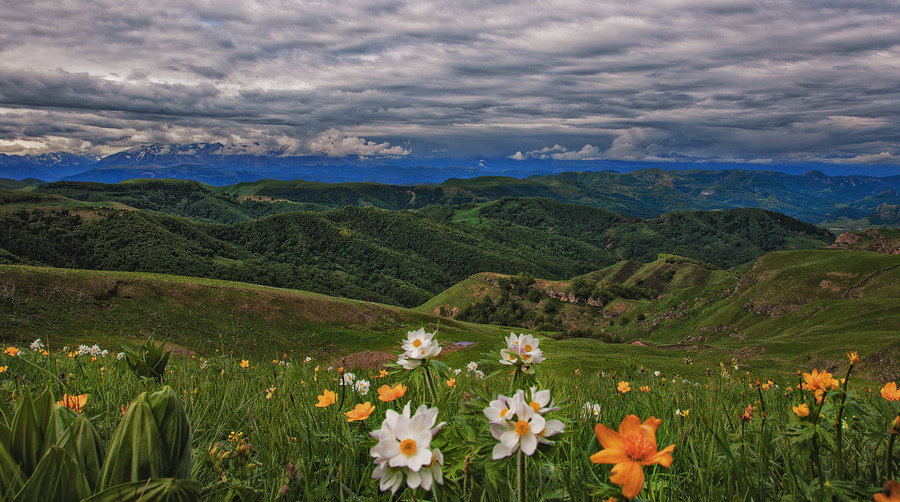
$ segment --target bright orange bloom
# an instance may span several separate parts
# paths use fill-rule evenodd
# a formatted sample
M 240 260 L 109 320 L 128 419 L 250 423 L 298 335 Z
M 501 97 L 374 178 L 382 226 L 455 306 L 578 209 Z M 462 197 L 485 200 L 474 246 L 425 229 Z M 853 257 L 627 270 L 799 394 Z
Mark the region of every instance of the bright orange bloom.
M 900 483 L 894 480 L 888 480 L 885 485 L 882 492 L 874 495 L 874 500 L 877 502 L 900 502 Z
M 336 393 L 329 390 L 325 389 L 322 395 L 318 396 L 318 403 L 314 406 L 322 408 L 327 408 L 332 404 L 336 402 Z
M 853 365 L 857 364 L 860 360 L 859 353 L 856 351 L 852 352 L 847 352 L 847 356 L 851 365 Z
M 883 398 L 891 402 L 895 401 L 900 400 L 900 390 L 898 390 L 896 382 L 888 382 L 881 390 L 881 394 Z
M 636 415 L 628 415 L 621 421 L 618 433 L 601 424 L 597 424 L 594 432 L 604 449 L 591 456 L 590 460 L 594 463 L 614 464 L 609 481 L 622 486 L 622 494 L 630 499 L 635 497 L 642 489 L 645 477 L 642 467 L 657 464 L 669 467 L 673 460 L 671 454 L 675 447 L 674 443 L 663 450 L 657 452 L 656 431 L 662 421 L 652 416 L 643 422 Z
M 623 393 L 623 394 L 628 392 L 631 390 L 629 382 L 625 381 L 620 381 L 618 384 L 617 388 L 618 392 Z
M 64 394 L 63 399 L 57 402 L 56 404 L 61 406 L 65 406 L 71 409 L 76 412 L 80 413 L 86 404 L 88 396 L 87 394 L 77 395 L 79 396 Z
M 359 421 L 367 419 L 371 414 L 374 410 L 374 406 L 368 401 L 362 404 L 357 404 L 354 409 L 347 412 L 344 414 L 348 417 L 347 422 Z
M 378 389 L 379 399 L 384 402 L 391 402 L 401 397 L 405 394 L 407 387 L 399 383 L 392 387 L 387 386 L 389 385 L 384 385 Z
M 795 414 L 802 418 L 809 416 L 810 411 L 809 406 L 805 403 L 798 406 L 792 406 L 792 410 L 793 410 Z
M 639 392 L 645 392 L 645 393 L 650 391 L 650 387 L 648 386 L 641 386 L 639 390 L 641 391 Z
M 446 381 L 447 386 L 450 387 L 455 387 L 455 378 L 451 378 Z
M 240 365 L 241 368 L 247 368 L 249 365 L 249 361 L 244 359 L 242 359 Z
M 15 347 L 11 346 L 8 346 L 4 351 L 5 354 L 9 356 L 15 356 L 19 353 L 19 349 Z
M 824 393 L 828 391 L 839 387 L 840 382 L 834 378 L 832 374 L 824 370 L 820 373 L 817 369 L 813 369 L 812 373 L 804 373 L 803 376 L 805 383 L 803 387 L 806 390 L 813 391 L 816 397 L 817 403 L 821 403 Z
M 0 366 L 0 373 L 3 373 L 7 371 L 8 367 L 9 366 Z

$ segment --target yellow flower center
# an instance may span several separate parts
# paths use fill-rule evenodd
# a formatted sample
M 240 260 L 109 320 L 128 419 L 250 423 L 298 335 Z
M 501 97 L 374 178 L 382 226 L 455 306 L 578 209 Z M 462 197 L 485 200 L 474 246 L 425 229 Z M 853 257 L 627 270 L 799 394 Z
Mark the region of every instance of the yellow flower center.
M 504 408 L 500 413 L 501 418 L 502 417 L 504 417 L 509 413 L 509 409 L 508 408 Z
M 420 347 L 422 343 L 423 342 L 419 339 L 417 339 L 413 341 L 412 345 L 416 348 Z
M 654 453 L 656 449 L 655 445 L 646 437 L 638 433 L 631 433 L 624 436 L 623 441 L 626 454 L 632 459 L 636 461 L 640 461 Z
M 530 427 L 529 423 L 524 420 L 519 420 L 515 426 L 515 431 L 520 437 L 530 432 Z
M 416 451 L 416 442 L 412 439 L 406 439 L 400 443 L 400 447 L 401 451 L 404 455 L 413 455 Z
M 532 401 L 530 404 L 531 408 L 536 412 L 540 412 L 539 411 L 541 407 L 537 402 Z
M 532 350 L 532 346 L 530 345 L 525 345 L 524 349 L 526 352 L 530 352 Z

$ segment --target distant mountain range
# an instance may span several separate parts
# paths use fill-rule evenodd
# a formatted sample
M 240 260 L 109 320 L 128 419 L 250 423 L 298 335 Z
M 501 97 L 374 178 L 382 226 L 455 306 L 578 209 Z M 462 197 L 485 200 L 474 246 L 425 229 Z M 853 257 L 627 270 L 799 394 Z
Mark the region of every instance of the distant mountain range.
M 757 165 L 723 162 L 697 162 L 674 159 L 670 162 L 619 161 L 613 160 L 569 161 L 542 159 L 515 160 L 510 158 L 481 158 L 437 157 L 430 158 L 400 157 L 383 158 L 331 157 L 320 155 L 292 156 L 282 151 L 256 152 L 253 145 L 225 145 L 220 143 L 174 144 L 155 143 L 139 146 L 103 157 L 62 152 L 24 156 L 0 154 L 0 178 L 19 180 L 31 178 L 48 182 L 61 180 L 92 181 L 111 183 L 137 178 L 162 178 L 191 179 L 216 186 L 266 179 L 316 181 L 330 183 L 365 181 L 399 185 L 440 183 L 451 178 L 466 179 L 489 175 L 502 175 L 521 179 L 532 175 L 546 175 L 577 171 L 592 172 L 612 171 L 623 172 L 654 168 L 683 170 L 700 169 L 713 171 L 734 169 L 749 170 L 764 169 L 796 175 L 815 170 L 832 175 L 853 173 L 871 176 L 897 175 L 897 168 L 888 166 L 862 166 L 857 168 L 822 164 L 801 164 Z

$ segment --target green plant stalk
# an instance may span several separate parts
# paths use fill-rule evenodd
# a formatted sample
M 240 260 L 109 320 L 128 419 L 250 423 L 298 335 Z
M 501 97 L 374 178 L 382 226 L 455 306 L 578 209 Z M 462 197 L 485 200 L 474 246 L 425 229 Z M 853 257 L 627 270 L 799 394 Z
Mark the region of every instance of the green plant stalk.
M 893 453 L 894 445 L 897 435 L 896 433 L 891 433 L 888 446 L 888 451 L 886 456 L 887 464 L 887 475 L 886 479 L 892 479 L 893 469 Z
M 842 444 L 842 417 L 844 409 L 844 405 L 846 400 L 846 394 L 850 376 L 855 365 L 850 364 L 847 371 L 842 388 L 841 387 L 842 392 L 838 406 L 836 430 L 836 445 L 837 443 L 836 473 L 837 479 L 843 479 L 844 475 L 843 442 Z
M 422 365 L 425 378 L 426 385 L 427 391 L 429 395 L 429 403 L 433 406 L 437 404 L 438 395 L 434 379 L 428 364 L 426 363 Z
M 517 502 L 524 502 L 526 498 L 525 493 L 525 456 L 520 445 L 517 454 Z

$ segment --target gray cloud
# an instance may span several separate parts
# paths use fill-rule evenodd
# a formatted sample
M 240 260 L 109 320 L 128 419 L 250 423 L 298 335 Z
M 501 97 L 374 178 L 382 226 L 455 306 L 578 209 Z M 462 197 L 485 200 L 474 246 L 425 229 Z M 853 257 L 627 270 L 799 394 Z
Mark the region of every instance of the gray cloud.
M 124 148 L 146 141 L 250 140 L 300 153 L 403 155 L 448 150 L 440 155 L 534 157 L 540 151 L 563 158 L 671 159 L 674 155 L 742 160 L 777 159 L 897 163 L 900 151 L 900 1 L 728 1 L 542 2 L 392 2 L 361 0 L 355 2 L 207 0 L 125 3 L 100 0 L 89 2 L 13 1 L 0 23 L 0 151 L 46 150 L 63 146 L 98 150 Z

